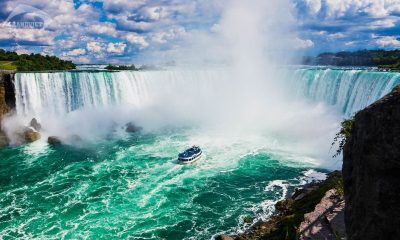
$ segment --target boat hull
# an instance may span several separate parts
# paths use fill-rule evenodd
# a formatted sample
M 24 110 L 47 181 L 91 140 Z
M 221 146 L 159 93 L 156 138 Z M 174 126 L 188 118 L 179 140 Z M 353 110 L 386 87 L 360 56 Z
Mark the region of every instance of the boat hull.
M 200 154 L 200 155 L 193 158 L 194 159 L 188 160 L 178 159 L 178 163 L 182 165 L 186 165 L 191 164 L 199 160 L 202 156 L 202 154 Z

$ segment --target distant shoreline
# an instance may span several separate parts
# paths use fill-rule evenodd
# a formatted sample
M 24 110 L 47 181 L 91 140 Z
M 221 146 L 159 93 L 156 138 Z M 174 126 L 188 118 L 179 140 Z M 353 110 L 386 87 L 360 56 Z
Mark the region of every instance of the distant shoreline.
M 322 53 L 315 57 L 304 57 L 302 63 L 306 65 L 326 65 L 346 67 L 346 66 L 363 67 L 375 67 L 379 69 L 385 70 L 398 71 L 400 70 L 400 50 L 394 50 L 390 51 L 384 50 L 363 50 L 359 51 L 353 52 Z

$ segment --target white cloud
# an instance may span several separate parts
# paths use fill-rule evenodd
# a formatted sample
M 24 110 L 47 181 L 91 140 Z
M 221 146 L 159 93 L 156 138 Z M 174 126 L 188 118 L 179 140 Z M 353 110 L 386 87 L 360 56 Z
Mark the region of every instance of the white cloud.
M 313 41 L 308 39 L 306 40 L 301 39 L 297 37 L 296 39 L 295 37 L 295 47 L 299 49 L 303 49 L 310 48 L 314 46 L 314 42 Z
M 110 12 L 113 13 L 117 14 L 123 11 L 129 11 L 135 8 L 139 7 L 143 5 L 148 1 L 146 0 L 133 0 L 135 1 L 129 0 L 103 0 L 103 5 L 105 10 Z
M 86 47 L 88 51 L 97 53 L 102 52 L 103 47 L 102 44 L 102 43 L 94 41 L 90 41 L 92 42 L 88 42 Z
M 122 43 L 109 43 L 107 47 L 107 52 L 109 53 L 113 53 L 120 54 L 124 52 L 127 45 L 126 44 L 121 42 Z
M 60 45 L 58 46 L 62 48 L 66 48 L 68 49 L 73 48 L 76 44 L 76 42 L 72 40 L 61 40 L 57 42 L 57 45 Z
M 8 39 L 12 39 L 13 37 L 12 33 L 10 32 L 12 31 L 6 31 L 2 30 L 1 32 L 0 30 L 0 39 L 3 40 Z
M 309 10 L 311 14 L 317 14 L 321 9 L 322 5 L 321 0 L 305 0 L 306 5 L 308 6 L 308 10 Z
M 400 2 L 397 0 L 298 0 L 305 5 L 307 13 L 310 17 L 314 16 L 314 17 L 318 14 L 325 14 L 325 17 L 332 18 L 337 18 L 349 16 L 363 15 L 368 15 L 375 18 L 388 16 L 394 13 L 400 13 Z
M 124 39 L 128 41 L 129 43 L 133 44 L 138 45 L 142 48 L 145 48 L 149 46 L 149 44 L 146 40 L 145 37 L 132 32 L 133 33 L 128 33 L 123 35 Z
M 154 26 L 158 24 L 154 22 L 137 21 L 133 21 L 129 20 L 129 15 L 119 15 L 114 17 L 114 19 L 116 19 L 118 23 L 119 28 L 120 28 L 124 30 L 138 31 L 136 30 L 145 31 L 149 31 L 153 30 Z
M 376 41 L 377 44 L 381 47 L 400 47 L 400 40 L 393 36 L 385 36 L 381 37 L 378 37 Z
M 169 16 L 169 14 L 167 10 L 168 8 L 160 6 L 153 6 L 151 7 L 143 8 L 142 15 L 148 19 L 151 20 L 159 20 Z
M 351 46 L 355 44 L 355 41 L 348 41 L 350 42 L 345 42 L 344 45 L 347 46 Z
M 86 50 L 82 48 L 76 48 L 78 49 L 74 49 L 70 51 L 66 52 L 63 53 L 63 56 L 68 57 L 73 57 L 80 56 L 86 54 Z
M 331 40 L 335 40 L 340 38 L 344 38 L 346 36 L 342 33 L 338 32 L 337 33 L 333 33 L 328 35 L 328 38 Z
M 184 27 L 174 27 L 165 31 L 159 31 L 152 34 L 152 41 L 158 43 L 162 43 L 160 44 L 166 43 L 169 41 L 184 37 L 187 33 Z
M 397 24 L 395 23 L 399 20 L 392 18 L 386 18 L 388 19 L 383 19 L 374 21 L 367 26 L 371 29 L 389 28 L 393 27 Z
M 95 24 L 91 26 L 89 26 L 89 31 L 93 33 L 100 34 L 102 34 L 110 36 L 117 36 L 117 32 L 115 28 L 115 25 L 110 23 L 104 23 L 100 24 Z
M 85 64 L 90 63 L 90 59 L 87 57 L 79 57 L 76 59 L 74 60 L 80 63 L 84 63 Z
M 14 48 L 13 51 L 17 52 L 19 54 L 30 54 L 30 51 L 25 48 L 21 46 L 18 46 Z
M 34 43 L 37 45 L 50 45 L 54 43 L 53 40 L 56 35 L 56 33 L 51 31 L 49 31 L 42 29 L 24 29 L 8 27 L 2 27 L 0 33 L 0 39 L 5 40 L 12 40 L 17 41 Z

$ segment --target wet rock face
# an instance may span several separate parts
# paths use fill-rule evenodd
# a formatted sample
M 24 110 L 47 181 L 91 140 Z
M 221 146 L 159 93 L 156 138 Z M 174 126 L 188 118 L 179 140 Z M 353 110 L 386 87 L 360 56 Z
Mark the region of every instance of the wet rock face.
M 9 141 L 7 137 L 4 133 L 0 131 L 0 148 L 5 147 L 9 145 Z
M 11 71 L 6 71 L 0 70 L 0 147 L 3 147 L 8 146 L 9 142 L 8 138 L 6 136 L 2 131 L 1 126 L 1 122 L 5 115 L 7 114 L 15 108 L 15 92 L 13 80 L 14 80 L 14 75 L 15 73 Z
M 41 138 L 41 134 L 33 129 L 34 128 L 26 128 L 24 132 L 24 138 L 27 143 L 35 142 L 36 141 L 40 139 Z
M 14 73 L 12 72 L 4 71 L 0 71 L 0 119 L 2 119 L 4 115 L 11 111 L 15 106 L 15 93 L 13 81 L 14 77 Z
M 62 142 L 58 137 L 54 136 L 49 136 L 47 142 L 51 145 L 58 145 L 62 144 Z
M 142 129 L 143 128 L 134 124 L 136 123 L 130 122 L 126 124 L 126 132 L 132 133 L 141 131 Z
M 41 124 L 38 122 L 36 118 L 33 118 L 30 123 L 30 127 L 34 128 L 36 131 L 40 131 L 42 128 Z
M 400 85 L 389 94 L 383 98 L 357 114 L 355 120 L 352 131 L 352 135 L 346 144 L 344 149 L 343 170 L 343 174 L 346 206 L 345 211 L 345 216 L 346 228 L 348 239 L 400 239 L 400 118 Z

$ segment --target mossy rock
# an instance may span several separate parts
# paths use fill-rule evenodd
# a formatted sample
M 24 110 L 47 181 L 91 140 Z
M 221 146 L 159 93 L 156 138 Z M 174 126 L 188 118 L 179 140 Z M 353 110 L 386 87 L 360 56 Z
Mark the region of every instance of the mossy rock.
M 335 188 L 339 194 L 341 193 L 340 189 L 343 189 L 342 182 L 341 172 L 337 171 L 328 174 L 328 179 L 313 186 L 311 191 L 307 193 L 304 197 L 299 200 L 287 199 L 279 202 L 275 205 L 281 214 L 273 216 L 266 222 L 258 222 L 246 233 L 239 236 L 234 239 L 253 240 L 259 239 L 278 240 L 284 239 L 287 240 L 293 240 L 298 239 L 298 229 L 301 223 L 304 219 L 304 214 L 308 213 L 313 211 L 315 207 L 321 200 L 327 191 Z

